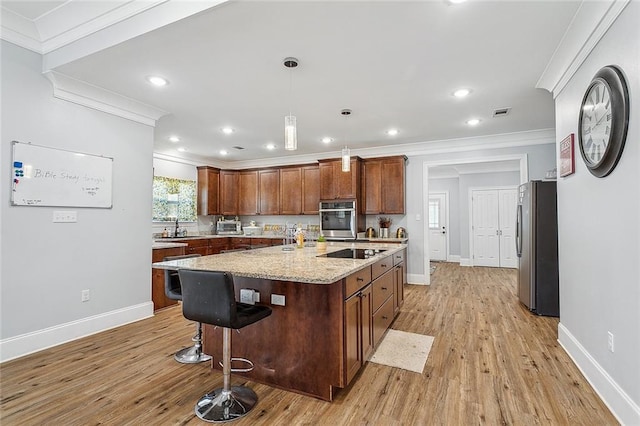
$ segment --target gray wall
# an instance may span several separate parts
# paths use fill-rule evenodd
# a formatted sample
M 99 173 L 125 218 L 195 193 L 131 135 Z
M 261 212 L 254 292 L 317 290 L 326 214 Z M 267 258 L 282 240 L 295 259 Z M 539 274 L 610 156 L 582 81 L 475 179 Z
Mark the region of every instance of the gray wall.
M 558 142 L 571 133 L 578 134 L 577 122 L 582 98 L 594 74 L 605 65 L 616 64 L 622 68 L 629 84 L 631 113 L 627 140 L 622 157 L 615 170 L 606 178 L 597 178 L 590 174 L 581 158 L 576 136 L 576 174 L 558 180 L 560 287 L 560 341 L 607 402 L 626 424 L 640 424 L 640 307 L 640 60 L 640 2 L 630 2 L 578 70 L 556 98 L 556 130 Z M 607 331 L 615 335 L 615 353 L 608 352 Z M 635 403 L 635 408 L 630 408 L 630 404 L 620 402 L 626 398 L 621 393 Z
M 2 139 L 0 174 L 3 178 L 0 207 L 1 223 L 1 303 L 0 339 L 5 339 L 89 318 L 95 318 L 117 310 L 151 302 L 151 259 L 150 240 L 153 128 L 54 98 L 51 85 L 41 74 L 41 56 L 6 42 L 1 41 Z M 113 157 L 113 209 L 33 207 L 10 206 L 11 147 L 12 140 Z M 52 223 L 53 210 L 77 210 L 77 223 Z M 81 302 L 81 289 L 91 289 L 91 301 Z
M 422 276 L 424 272 L 425 255 L 424 250 L 424 214 L 423 208 L 424 196 L 424 187 L 423 166 L 425 162 L 447 161 L 488 158 L 520 154 L 528 154 L 528 161 L 529 179 L 543 179 L 547 171 L 556 167 L 555 154 L 556 150 L 555 141 L 551 139 L 548 144 L 532 145 L 508 148 L 486 149 L 471 151 L 443 153 L 413 156 L 407 152 L 408 159 L 406 173 L 406 227 L 410 237 L 408 255 L 408 275 Z M 420 215 L 421 220 L 416 220 L 416 214 Z M 461 244 L 461 254 L 464 248 Z M 467 196 L 460 193 L 460 197 Z M 466 251 L 468 255 L 468 241 Z

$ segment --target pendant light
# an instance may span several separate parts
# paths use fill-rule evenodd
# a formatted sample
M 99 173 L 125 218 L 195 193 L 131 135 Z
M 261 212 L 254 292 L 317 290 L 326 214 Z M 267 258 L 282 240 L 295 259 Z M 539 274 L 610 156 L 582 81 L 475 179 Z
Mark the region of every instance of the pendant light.
M 291 70 L 298 66 L 298 60 L 292 57 L 288 57 L 284 59 L 284 66 L 290 69 L 290 88 L 289 93 L 290 110 L 289 115 L 285 116 L 285 137 L 284 146 L 285 150 L 297 150 L 297 130 L 296 117 L 292 115 L 291 111 L 292 75 Z
M 342 168 L 342 172 L 350 172 L 350 149 L 345 145 L 343 149 L 342 148 L 341 162 Z M 341 113 L 345 118 L 345 119 L 353 112 L 349 109 L 342 109 Z M 346 135 L 346 131 L 345 129 L 345 133 Z M 346 130 L 346 125 L 345 128 Z

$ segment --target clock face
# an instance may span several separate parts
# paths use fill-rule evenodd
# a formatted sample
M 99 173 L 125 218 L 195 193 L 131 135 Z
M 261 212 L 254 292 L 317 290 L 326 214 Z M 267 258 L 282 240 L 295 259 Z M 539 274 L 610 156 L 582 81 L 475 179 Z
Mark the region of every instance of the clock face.
M 599 164 L 603 159 L 610 140 L 611 133 L 612 113 L 612 109 L 610 95 L 610 91 L 606 83 L 601 80 L 596 80 L 591 85 L 586 95 L 582 113 L 582 126 L 580 130 L 582 138 L 582 148 L 585 156 L 585 160 L 594 165 Z
M 629 94 L 625 78 L 621 70 L 614 66 L 606 66 L 598 71 L 589 85 L 583 98 L 579 115 L 578 129 L 579 145 L 582 157 L 590 173 L 597 177 L 604 177 L 611 173 L 616 166 L 622 154 L 626 139 L 629 119 Z

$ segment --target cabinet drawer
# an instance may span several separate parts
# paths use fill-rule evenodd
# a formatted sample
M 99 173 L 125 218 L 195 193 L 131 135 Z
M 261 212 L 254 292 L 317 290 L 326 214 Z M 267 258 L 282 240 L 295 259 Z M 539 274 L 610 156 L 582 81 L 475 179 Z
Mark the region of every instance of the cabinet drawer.
M 372 265 L 372 278 L 374 279 L 380 276 L 389 270 L 390 270 L 393 265 L 393 260 L 391 256 L 387 256 Z
M 196 247 L 207 247 L 209 244 L 209 239 L 203 238 L 205 239 L 196 239 L 183 241 L 187 243 L 189 248 Z
M 393 321 L 393 298 L 389 298 L 380 308 L 373 316 L 373 335 L 374 347 L 378 344 L 380 340 Z
M 393 272 L 383 274 L 383 275 L 374 280 L 372 285 L 373 291 L 373 305 L 372 309 L 374 313 L 379 309 L 388 298 L 393 295 L 394 283 L 394 276 Z
M 405 258 L 405 250 L 401 250 L 400 252 L 397 252 L 393 254 L 393 264 L 394 266 L 399 264 L 400 263 L 404 262 Z
M 371 282 L 372 275 L 370 265 L 346 277 L 345 282 L 345 299 L 348 298 L 357 291 L 363 287 Z

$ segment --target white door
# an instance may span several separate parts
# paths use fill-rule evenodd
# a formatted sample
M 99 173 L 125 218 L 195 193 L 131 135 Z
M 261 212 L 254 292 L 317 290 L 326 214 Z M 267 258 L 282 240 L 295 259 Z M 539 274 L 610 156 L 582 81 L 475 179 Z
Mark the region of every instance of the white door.
M 515 238 L 516 213 L 517 209 L 517 189 L 507 189 L 503 190 L 499 190 L 499 226 L 500 248 L 500 267 L 517 268 L 518 264 L 516 255 Z
M 506 267 L 513 268 L 517 267 L 517 261 L 515 245 L 515 229 L 517 202 L 517 189 L 500 189 L 472 190 L 472 227 L 473 249 L 473 265 L 478 266 Z
M 473 262 L 474 266 L 491 266 L 498 267 L 500 260 L 500 243 L 498 233 L 498 195 L 496 190 L 475 190 L 472 194 L 472 214 Z
M 429 225 L 429 237 L 430 259 L 437 261 L 446 261 L 448 252 L 447 245 L 447 233 L 448 231 L 446 203 L 446 193 L 429 193 L 429 208 L 428 215 Z

